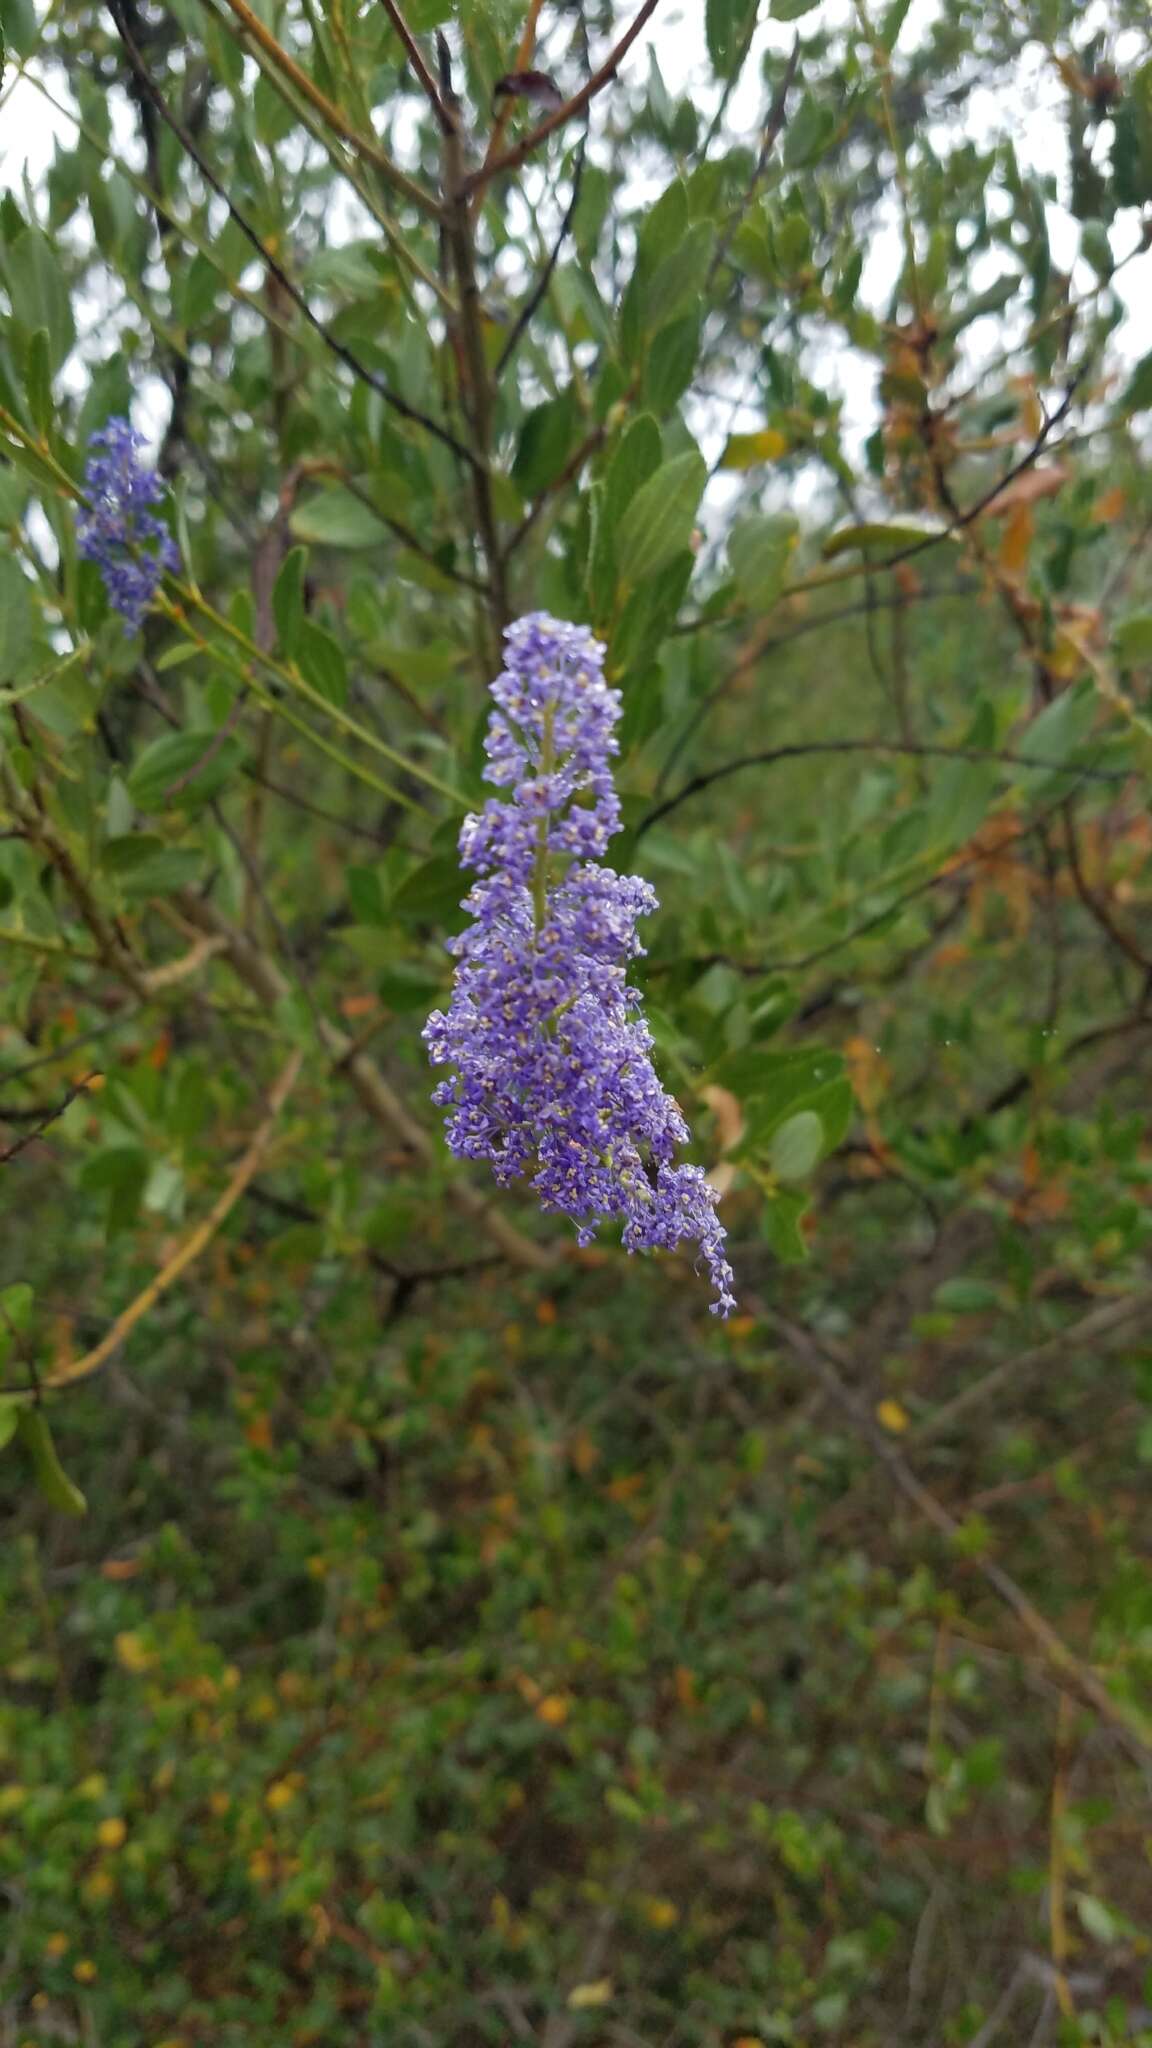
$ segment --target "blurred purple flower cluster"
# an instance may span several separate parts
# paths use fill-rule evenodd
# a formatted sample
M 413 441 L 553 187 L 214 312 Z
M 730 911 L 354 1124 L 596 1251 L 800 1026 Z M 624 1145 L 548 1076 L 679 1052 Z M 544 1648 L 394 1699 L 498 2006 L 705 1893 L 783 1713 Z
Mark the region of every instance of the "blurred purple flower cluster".
M 611 769 L 621 697 L 603 679 L 603 650 L 590 631 L 537 612 L 514 622 L 506 636 L 506 668 L 495 683 L 486 745 L 489 780 L 511 791 L 466 819 L 460 837 L 461 859 L 480 876 L 465 901 L 474 923 L 449 945 L 459 960 L 451 1006 L 430 1016 L 424 1034 L 432 1063 L 453 1068 L 433 1098 L 447 1110 L 447 1141 L 458 1156 L 487 1160 L 502 1184 L 529 1173 L 544 1208 L 569 1215 L 586 1245 L 604 1219 L 618 1219 L 629 1252 L 696 1242 L 714 1285 L 714 1311 L 725 1316 L 735 1304 L 714 1192 L 698 1166 L 674 1163 L 674 1153 L 691 1135 L 679 1108 L 660 1083 L 651 1059 L 652 1038 L 627 975 L 628 962 L 642 953 L 636 922 L 658 906 L 649 883 L 602 866 L 599 859 L 621 820 Z
M 125 418 L 116 417 L 91 437 L 83 487 L 89 503 L 79 516 L 77 526 L 79 553 L 99 567 L 110 604 L 123 617 L 128 635 L 137 632 L 165 571 L 176 572 L 180 566 L 179 552 L 165 526 L 150 508 L 161 502 L 165 489 L 156 471 L 139 460 L 144 441 Z

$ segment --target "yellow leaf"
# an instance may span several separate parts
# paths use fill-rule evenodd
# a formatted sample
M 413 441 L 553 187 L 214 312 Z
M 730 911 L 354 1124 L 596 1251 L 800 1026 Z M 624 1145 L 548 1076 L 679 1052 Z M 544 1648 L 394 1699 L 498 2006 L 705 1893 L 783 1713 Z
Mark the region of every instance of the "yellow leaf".
M 562 1726 L 569 1716 L 570 1702 L 560 1694 L 550 1694 L 541 1699 L 535 1710 L 537 1717 L 548 1726 L 557 1727 Z
M 97 1829 L 97 1839 L 102 1848 L 114 1850 L 122 1846 L 127 1836 L 127 1827 L 124 1820 L 119 1816 L 107 1818 L 101 1821 Z
M 670 1899 L 656 1897 L 644 1902 L 643 1915 L 648 1924 L 657 1930 L 665 1930 L 675 1925 L 679 1918 L 679 1910 Z
M 754 433 L 730 435 L 720 463 L 721 469 L 746 470 L 760 463 L 779 459 L 788 449 L 787 439 L 778 429 L 764 428 Z
M 910 1418 L 907 1412 L 896 1399 L 886 1398 L 877 1405 L 876 1412 L 877 1418 L 885 1429 L 892 1433 L 900 1434 L 909 1427 Z
M 153 1662 L 153 1655 L 140 1635 L 130 1631 L 117 1633 L 114 1642 L 117 1658 L 122 1667 L 131 1673 L 138 1674 L 147 1670 Z
M 604 1978 L 573 1987 L 568 1995 L 567 2002 L 569 2010 L 584 2010 L 599 2007 L 608 2004 L 615 1993 L 612 1979 Z
M 1027 564 L 1034 528 L 1034 520 L 1031 507 L 1023 502 L 1013 509 L 1008 518 L 998 557 L 1001 568 L 1011 576 L 1019 576 Z
M 265 1795 L 265 1803 L 268 1809 L 273 1812 L 282 1811 L 292 1803 L 296 1795 L 294 1786 L 285 1779 L 281 1779 L 271 1785 Z

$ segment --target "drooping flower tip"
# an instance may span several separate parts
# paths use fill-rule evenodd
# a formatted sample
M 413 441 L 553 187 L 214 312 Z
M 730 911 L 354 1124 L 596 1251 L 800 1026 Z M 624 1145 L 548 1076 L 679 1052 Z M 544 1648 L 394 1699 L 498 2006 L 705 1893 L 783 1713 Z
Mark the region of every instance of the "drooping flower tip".
M 181 565 L 178 550 L 168 530 L 151 509 L 163 500 L 164 486 L 156 470 L 139 459 L 145 441 L 126 418 L 115 417 L 91 437 L 83 487 L 88 502 L 77 520 L 79 554 L 99 567 L 109 602 L 125 621 L 126 634 L 137 632 L 165 571 L 176 573 Z
M 502 1186 L 528 1173 L 544 1209 L 569 1215 L 585 1244 L 607 1218 L 622 1223 L 622 1243 L 630 1253 L 695 1242 L 714 1283 L 714 1311 L 725 1316 L 735 1304 L 715 1195 L 700 1168 L 673 1160 L 690 1133 L 678 1106 L 659 1083 L 638 992 L 627 983 L 628 963 L 642 953 L 636 922 L 657 908 L 655 892 L 641 877 L 620 875 L 599 862 L 621 819 L 611 773 L 622 699 L 603 679 L 603 649 L 588 629 L 538 613 L 519 619 L 506 634 L 506 668 L 493 685 L 487 747 L 490 781 L 512 790 L 464 821 L 460 858 L 479 875 L 466 901 L 474 923 L 449 944 L 458 961 L 451 1007 L 430 1016 L 424 1034 L 432 1064 L 452 1069 L 433 1097 L 447 1112 L 447 1140 L 457 1156 L 487 1160 Z

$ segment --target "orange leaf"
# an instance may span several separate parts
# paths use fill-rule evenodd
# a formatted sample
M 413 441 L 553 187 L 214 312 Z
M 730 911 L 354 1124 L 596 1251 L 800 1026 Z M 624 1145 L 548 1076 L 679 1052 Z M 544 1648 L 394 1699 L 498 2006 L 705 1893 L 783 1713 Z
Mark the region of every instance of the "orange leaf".
M 1115 485 L 1096 500 L 1092 507 L 1092 517 L 1095 522 L 1104 524 L 1113 523 L 1122 516 L 1127 504 L 1127 494 L 1123 485 Z
M 570 1702 L 561 1694 L 549 1694 L 540 1700 L 535 1709 L 536 1717 L 546 1725 L 552 1727 L 561 1727 L 566 1721 L 570 1712 Z
M 1030 506 L 1046 498 L 1057 495 L 1070 478 L 1070 471 L 1057 464 L 1052 464 L 1042 468 L 1034 467 L 1024 471 L 1009 482 L 998 492 L 985 509 L 984 518 L 999 518 L 1012 513 L 1021 506 Z
M 1010 576 L 1018 578 L 1026 567 L 1034 531 L 1034 520 L 1030 504 L 1020 502 L 1011 511 L 999 550 L 998 558 L 1000 566 Z
M 698 1705 L 695 1676 L 691 1669 L 683 1665 L 677 1665 L 675 1673 L 675 1687 L 678 1704 L 686 1711 L 693 1711 Z
M 875 1109 L 885 1093 L 891 1078 L 891 1070 L 875 1045 L 866 1036 L 858 1035 L 849 1039 L 843 1048 L 853 1090 L 863 1109 L 869 1113 Z

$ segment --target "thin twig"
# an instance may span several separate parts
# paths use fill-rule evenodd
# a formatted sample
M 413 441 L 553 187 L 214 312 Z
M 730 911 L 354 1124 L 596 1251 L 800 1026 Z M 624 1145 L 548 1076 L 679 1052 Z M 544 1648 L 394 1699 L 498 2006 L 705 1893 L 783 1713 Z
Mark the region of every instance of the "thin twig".
M 74 1100 L 84 1093 L 95 1077 L 94 1073 L 89 1073 L 73 1085 L 59 1102 L 53 1105 L 41 1106 L 34 1112 L 22 1111 L 9 1112 L 0 1107 L 0 1121 L 25 1121 L 33 1114 L 36 1118 L 34 1126 L 0 1153 L 0 1165 L 7 1164 L 35 1142 L 47 1128 L 61 1117 Z
M 710 287 L 747 212 L 768 166 L 772 153 L 785 125 L 787 96 L 795 77 L 800 55 L 800 40 L 797 36 L 772 100 L 757 160 L 744 193 L 719 239 L 709 267 L 707 282 Z
M 498 382 L 546 293 L 557 263 L 561 249 L 571 226 L 579 199 L 585 158 L 585 143 L 582 139 L 575 153 L 570 197 L 556 237 L 538 281 L 520 311 L 495 365 L 494 378 Z
M 320 1036 L 335 1070 L 345 1073 L 371 1117 L 400 1140 L 424 1167 L 439 1167 L 439 1157 L 434 1142 L 372 1060 L 363 1052 L 357 1052 L 349 1036 L 328 1019 L 320 1020 Z M 234 972 L 264 1004 L 275 1008 L 290 988 L 277 962 L 236 927 L 209 901 L 186 889 L 177 897 L 180 910 L 194 927 L 226 940 L 226 955 Z M 552 1270 L 557 1255 L 523 1236 L 472 1184 L 454 1177 L 447 1181 L 446 1193 L 493 1241 L 510 1261 L 533 1270 Z
M 93 1349 L 43 1379 L 44 1390 L 54 1390 L 91 1376 L 107 1363 L 141 1320 L 210 1243 L 258 1171 L 272 1137 L 278 1117 L 299 1074 L 303 1056 L 299 1049 L 293 1052 L 271 1090 L 267 1113 L 217 1201 L 135 1300 L 116 1319 L 107 1333 Z
M 626 32 L 604 61 L 579 90 L 567 101 L 556 109 L 514 147 L 480 166 L 466 181 L 463 192 L 469 198 L 496 176 L 519 167 L 549 137 L 587 107 L 614 77 L 624 57 L 654 12 L 660 0 L 643 0 L 643 4 Z
M 961 1524 L 923 1484 L 868 1410 L 866 1404 L 843 1377 L 839 1366 L 848 1362 L 840 1346 L 768 1309 L 762 1302 L 748 1298 L 747 1307 L 777 1331 L 817 1377 L 858 1436 L 916 1510 L 953 1547 L 961 1533 Z M 1067 1645 L 1009 1574 L 992 1558 L 978 1553 L 965 1559 L 1016 1618 L 1042 1652 L 1047 1662 L 1069 1687 L 1121 1736 L 1130 1752 L 1143 1766 L 1152 1761 L 1152 1732 L 1128 1705 L 1112 1696 L 1093 1670 Z
M 121 0 L 108 0 L 109 8 L 135 76 L 163 120 L 205 180 L 227 207 L 230 216 L 277 282 L 329 350 L 359 379 L 373 389 L 382 400 L 402 417 L 423 428 L 474 468 L 477 460 L 470 450 L 439 422 L 408 403 L 336 336 L 315 312 L 218 177 L 190 133 L 169 108 L 163 95 L 153 82 L 127 24 Z
M 1017 1389 L 1037 1373 L 1070 1352 L 1095 1345 L 1125 1325 L 1152 1315 L 1152 1287 L 1098 1307 L 1064 1330 L 996 1366 L 926 1418 L 914 1431 L 914 1441 L 924 1443 L 949 1431 L 960 1420 L 1010 1386 Z
M 1064 769 L 1061 765 L 1011 749 L 989 750 L 925 743 L 911 743 L 878 738 L 796 743 L 743 756 L 697 775 L 643 817 L 636 829 L 638 837 L 690 799 L 710 787 L 749 767 L 773 765 L 797 757 L 865 753 L 917 758 L 935 758 L 995 761 L 1053 773 L 1063 771 L 1076 778 L 1113 783 L 1125 781 L 1125 772 L 1076 766 Z
M 435 80 L 415 38 L 395 0 L 382 0 L 385 10 L 403 45 L 411 65 L 427 98 L 442 133 L 447 135 L 453 132 L 456 120 L 441 96 Z
M 311 104 L 331 129 L 371 162 L 392 186 L 421 210 L 435 218 L 439 216 L 439 206 L 430 193 L 401 170 L 380 147 L 375 138 L 362 135 L 350 126 L 340 108 L 319 89 L 309 75 L 296 64 L 245 0 L 224 0 L 227 6 L 253 40 Z

